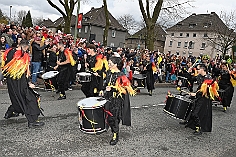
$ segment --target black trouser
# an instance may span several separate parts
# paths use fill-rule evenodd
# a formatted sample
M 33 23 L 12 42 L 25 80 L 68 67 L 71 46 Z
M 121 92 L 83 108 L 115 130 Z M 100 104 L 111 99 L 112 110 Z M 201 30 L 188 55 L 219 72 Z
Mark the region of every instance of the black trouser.
M 58 89 L 61 94 L 65 95 L 65 90 L 68 88 L 69 84 L 70 72 L 68 68 L 66 67 L 62 69 L 59 71 L 58 78 L 58 82 L 57 80 L 58 84 Z
M 110 126 L 113 133 L 118 133 L 119 131 L 119 127 L 120 119 L 119 115 L 120 109 L 119 107 L 114 107 L 110 109 L 110 113 L 111 112 L 113 116 L 109 116 L 108 119 L 109 126 Z

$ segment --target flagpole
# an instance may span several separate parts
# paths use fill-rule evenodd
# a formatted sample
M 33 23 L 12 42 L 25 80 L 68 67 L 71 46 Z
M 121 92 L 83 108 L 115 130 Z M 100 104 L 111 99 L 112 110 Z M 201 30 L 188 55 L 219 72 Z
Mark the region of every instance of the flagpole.
M 75 28 L 74 41 L 75 44 L 76 42 L 77 37 L 77 33 L 78 27 L 77 29 L 78 23 L 78 16 L 80 8 L 80 0 L 78 0 L 77 4 L 78 2 L 77 11 L 76 19 Z

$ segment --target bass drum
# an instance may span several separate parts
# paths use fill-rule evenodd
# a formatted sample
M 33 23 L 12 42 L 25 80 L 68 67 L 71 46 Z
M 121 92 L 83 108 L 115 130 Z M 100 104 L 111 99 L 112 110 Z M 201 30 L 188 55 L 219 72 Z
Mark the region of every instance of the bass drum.
M 192 107 L 193 103 L 192 100 L 180 95 L 170 95 L 172 96 L 168 96 L 165 107 L 163 108 L 164 112 L 173 117 L 177 119 L 186 120 L 189 115 L 191 112 Z

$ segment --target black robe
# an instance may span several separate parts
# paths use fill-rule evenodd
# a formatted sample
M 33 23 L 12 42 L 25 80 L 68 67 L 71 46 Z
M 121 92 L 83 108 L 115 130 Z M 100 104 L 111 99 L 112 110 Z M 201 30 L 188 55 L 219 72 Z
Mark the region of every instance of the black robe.
M 7 84 L 9 96 L 12 104 L 8 109 L 8 111 L 20 113 L 26 114 L 25 115 L 29 122 L 33 122 L 37 120 L 39 115 L 41 112 L 40 108 L 39 107 L 38 102 L 37 100 L 39 95 L 32 90 L 28 85 L 28 81 L 25 74 L 24 73 L 20 79 L 13 79 L 9 77 L 11 76 L 7 76 Z M 12 49 L 8 54 L 6 64 L 12 59 L 14 54 L 16 50 L 14 49 Z
M 154 78 L 152 67 L 152 63 L 148 63 L 150 64 L 147 64 L 146 69 L 144 72 L 146 75 L 146 80 L 147 88 L 148 90 L 152 90 L 155 89 L 154 86 L 155 81 Z
M 122 121 L 122 125 L 131 126 L 131 116 L 130 103 L 129 94 L 122 94 L 122 96 L 117 96 L 118 94 L 117 92 L 113 87 L 111 91 L 107 91 L 104 96 L 108 101 L 107 102 L 105 105 L 106 110 L 110 111 L 111 112 L 113 116 L 109 116 L 108 118 L 108 122 L 112 130 L 112 132 L 119 132 L 119 124 L 121 119 Z M 105 86 L 109 85 L 115 85 L 115 83 L 118 77 L 124 75 L 124 73 L 120 72 L 111 73 L 109 70 L 107 73 L 107 77 L 105 81 Z M 115 96 L 112 94 L 116 93 L 116 95 Z
M 211 132 L 212 130 L 212 103 L 211 99 L 207 98 L 200 93 L 198 92 L 196 96 L 196 99 L 194 99 L 194 103 L 193 103 L 191 115 L 189 116 L 188 123 L 185 127 L 189 127 L 195 130 L 196 130 L 196 127 L 201 127 L 201 130 L 204 132 Z M 202 84 L 204 80 L 209 79 L 209 76 L 204 76 L 198 75 L 198 80 L 199 85 L 197 89 L 198 90 L 200 89 Z

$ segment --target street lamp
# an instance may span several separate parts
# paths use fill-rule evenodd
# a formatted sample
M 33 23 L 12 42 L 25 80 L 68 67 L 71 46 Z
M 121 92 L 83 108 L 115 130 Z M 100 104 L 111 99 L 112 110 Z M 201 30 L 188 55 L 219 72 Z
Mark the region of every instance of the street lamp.
M 11 21 L 11 12 L 12 6 L 10 6 L 10 17 L 9 24 Z

